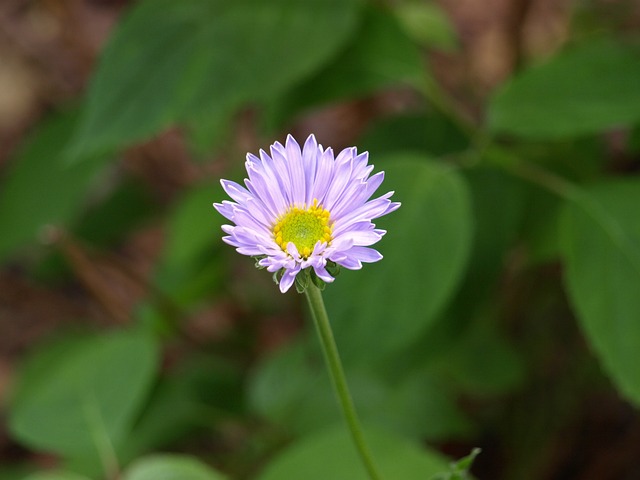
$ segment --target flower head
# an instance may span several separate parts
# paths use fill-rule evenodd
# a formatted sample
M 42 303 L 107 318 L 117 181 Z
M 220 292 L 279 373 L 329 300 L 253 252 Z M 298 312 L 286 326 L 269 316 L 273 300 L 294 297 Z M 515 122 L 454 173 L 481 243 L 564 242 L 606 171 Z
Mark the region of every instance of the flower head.
M 232 181 L 220 180 L 225 191 L 233 200 L 214 204 L 215 209 L 235 225 L 223 225 L 222 229 L 227 235 L 222 239 L 242 254 L 259 257 L 257 265 L 273 272 L 282 292 L 287 292 L 301 271 L 325 282 L 333 282 L 336 265 L 353 270 L 362 268 L 362 262 L 376 262 L 383 256 L 370 246 L 379 241 L 386 232 L 376 228 L 372 221 L 397 209 L 401 204 L 390 200 L 393 191 L 375 199 L 369 200 L 383 181 L 384 171 L 370 176 L 374 166 L 368 164 L 368 152 L 358 154 L 355 147 L 345 149 L 335 156 L 331 148 L 324 149 L 311 134 L 302 149 L 290 134 L 284 145 L 276 141 L 270 148 L 270 155 L 261 149 L 259 157 L 247 153 L 246 168 L 248 177 L 245 181 L 246 188 Z

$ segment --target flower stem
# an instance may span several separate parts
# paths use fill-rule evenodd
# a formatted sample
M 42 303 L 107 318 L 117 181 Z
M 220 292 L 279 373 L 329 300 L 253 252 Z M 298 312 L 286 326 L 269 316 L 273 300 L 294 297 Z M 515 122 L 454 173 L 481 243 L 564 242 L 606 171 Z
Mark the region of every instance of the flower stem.
M 381 480 L 382 478 L 375 465 L 370 451 L 366 443 L 362 429 L 349 391 L 346 379 L 322 296 L 321 290 L 310 281 L 305 292 L 312 315 L 320 340 L 335 392 L 337 396 L 343 413 L 354 443 L 371 480 Z

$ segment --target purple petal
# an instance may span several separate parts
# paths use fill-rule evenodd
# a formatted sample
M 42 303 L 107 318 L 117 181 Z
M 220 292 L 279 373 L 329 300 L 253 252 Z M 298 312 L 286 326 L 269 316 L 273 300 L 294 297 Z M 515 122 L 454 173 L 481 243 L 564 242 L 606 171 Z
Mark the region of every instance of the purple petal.
M 300 146 L 291 135 L 288 135 L 286 141 L 285 146 L 287 157 L 287 165 L 289 170 L 289 174 L 291 182 L 291 188 L 293 199 L 293 203 L 303 204 L 305 201 L 305 172 L 304 172 Z
M 324 266 L 314 266 L 314 271 L 317 276 L 322 280 L 327 283 L 330 283 L 334 281 L 334 277 L 331 276 L 328 272 Z
M 291 269 L 286 270 L 283 276 L 280 281 L 279 286 L 281 292 L 283 293 L 287 292 L 294 282 L 296 276 L 300 270 L 299 265 L 297 268 Z

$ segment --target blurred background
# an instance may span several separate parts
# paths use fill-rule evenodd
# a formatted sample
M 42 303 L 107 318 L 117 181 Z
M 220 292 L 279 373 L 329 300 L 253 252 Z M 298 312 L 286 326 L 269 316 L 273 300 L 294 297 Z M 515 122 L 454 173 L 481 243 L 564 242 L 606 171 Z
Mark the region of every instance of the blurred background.
M 370 162 L 388 174 L 383 193 L 394 189 L 403 209 L 379 224 L 390 232 L 379 247 L 386 259 L 359 272 L 345 272 L 327 289 L 326 299 L 357 404 L 365 423 L 408 441 L 438 467 L 482 447 L 471 471 L 477 479 L 640 480 L 640 216 L 637 211 L 640 200 L 640 3 L 636 0 L 436 0 L 340 1 L 1 0 L 0 17 L 0 480 L 20 479 L 39 471 L 74 471 L 58 478 L 115 478 L 149 452 L 173 452 L 193 458 L 231 478 L 315 478 L 296 468 L 295 452 L 305 451 L 320 464 L 302 462 L 310 471 L 325 468 L 331 447 L 305 442 L 340 420 L 300 295 L 280 294 L 269 275 L 220 242 L 222 219 L 210 205 L 226 198 L 218 179 L 243 180 L 243 158 L 293 134 L 301 144 L 310 132 L 335 151 L 353 145 L 370 152 Z

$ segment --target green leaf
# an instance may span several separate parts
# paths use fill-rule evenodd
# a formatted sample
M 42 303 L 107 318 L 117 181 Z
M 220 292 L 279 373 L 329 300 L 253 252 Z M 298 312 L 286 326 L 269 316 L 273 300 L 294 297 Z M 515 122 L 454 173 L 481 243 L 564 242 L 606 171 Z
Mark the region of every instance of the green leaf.
M 167 240 L 158 264 L 157 280 L 161 289 L 179 303 L 191 303 L 205 295 L 210 295 L 216 291 L 224 274 L 218 253 L 222 244 L 221 217 L 211 205 L 226 197 L 219 182 L 215 182 L 193 187 L 178 201 L 169 216 L 167 228 Z
M 471 480 L 471 477 L 468 471 L 471 467 L 477 456 L 481 453 L 481 449 L 475 447 L 470 454 L 455 462 L 451 463 L 449 471 L 445 473 L 440 473 L 430 478 L 430 480 Z
M 374 123 L 365 133 L 359 143 L 363 150 L 367 150 L 373 155 L 385 153 L 410 152 L 423 153 L 435 156 L 446 155 L 455 152 L 459 152 L 468 148 L 469 142 L 467 136 L 447 117 L 436 112 L 430 112 L 426 114 L 419 114 L 388 117 Z
M 263 360 L 250 378 L 248 396 L 251 408 L 271 421 L 297 434 L 304 434 L 318 430 L 327 425 L 340 421 L 341 415 L 315 338 L 311 338 L 307 341 L 296 343 Z M 396 374 L 392 380 L 381 378 L 376 372 L 359 369 L 346 371 L 351 393 L 360 418 L 369 425 L 375 425 L 416 438 L 443 439 L 461 435 L 469 431 L 469 423 L 457 409 L 451 395 L 431 376 L 422 371 L 409 376 Z
M 123 480 L 225 480 L 227 477 L 216 471 L 194 458 L 184 455 L 156 455 L 143 458 L 134 463 L 124 474 Z
M 23 480 L 91 480 L 87 478 L 87 477 L 68 472 L 43 472 L 30 475 Z
M 465 183 L 453 169 L 426 160 L 418 155 L 393 155 L 375 163 L 386 171 L 385 189 L 397 191 L 393 198 L 403 203 L 400 209 L 379 222 L 388 232 L 383 240 L 375 246 L 386 258 L 374 264 L 365 265 L 362 271 L 344 271 L 333 285 L 328 287 L 325 294 L 328 311 L 343 358 L 348 363 L 368 364 L 373 361 L 384 361 L 385 357 L 406 347 L 431 325 L 454 292 L 462 276 L 470 248 L 472 229 L 469 195 Z
M 310 347 L 309 342 L 295 342 L 263 360 L 249 378 L 248 399 L 250 408 L 273 422 L 299 434 L 307 433 L 327 424 L 338 422 L 340 415 L 330 382 L 318 351 Z M 359 401 L 360 395 L 355 392 L 360 386 L 355 384 L 353 376 L 349 375 L 350 388 L 359 412 L 362 414 L 362 406 Z M 369 401 L 372 393 L 369 389 Z
M 349 97 L 360 97 L 393 84 L 403 83 L 416 84 L 421 80 L 425 73 L 420 53 L 415 44 L 407 36 L 391 13 L 385 9 L 371 6 L 365 10 L 360 28 L 341 54 L 317 75 L 278 98 L 271 104 L 273 121 L 279 123 L 301 111 L 319 105 Z
M 115 187 L 102 201 L 86 211 L 78 221 L 73 230 L 74 234 L 93 245 L 108 246 L 122 240 L 125 235 L 135 228 L 141 225 L 144 221 L 157 215 L 158 205 L 154 203 L 146 185 L 131 179 L 127 179 Z
M 604 367 L 618 387 L 629 399 L 640 405 L 640 370 L 638 366 L 638 352 L 640 348 L 640 218 L 637 207 L 640 203 L 640 181 L 636 179 L 614 181 L 592 187 L 566 205 L 563 220 L 563 252 L 566 265 L 566 282 L 571 301 L 575 308 L 582 327 Z
M 147 336 L 133 332 L 122 331 L 73 341 L 36 356 L 30 361 L 39 368 L 26 366 L 25 374 L 18 387 L 9 418 L 10 429 L 17 439 L 30 447 L 72 457 L 87 457 L 96 455 L 96 441 L 108 441 L 117 447 L 131 428 L 132 423 L 146 396 L 155 374 L 158 354 L 155 342 Z
M 489 126 L 492 131 L 539 139 L 543 139 L 582 135 L 629 124 L 640 120 L 640 55 L 631 47 L 609 40 L 598 40 L 575 47 L 559 54 L 544 64 L 530 68 L 505 85 L 496 94 L 489 107 Z
M 205 128 L 212 136 L 234 109 L 243 102 L 270 98 L 310 74 L 328 60 L 343 44 L 356 26 L 359 0 L 313 0 L 305 2 L 248 0 L 241 1 L 229 0 L 146 0 L 137 3 L 118 26 L 103 55 L 91 85 L 86 110 L 72 147 L 72 152 L 100 151 L 118 148 L 145 139 L 177 122 L 184 122 L 199 130 L 195 136 L 203 139 Z
M 517 350 L 504 337 L 498 329 L 495 315 L 484 318 L 472 325 L 463 335 L 459 335 L 446 350 L 443 355 L 437 358 L 433 363 L 438 370 L 454 381 L 457 389 L 468 392 L 477 397 L 481 395 L 497 395 L 507 393 L 522 385 L 525 377 L 525 365 Z
M 364 480 L 369 478 L 353 445 L 351 438 L 346 430 L 341 426 L 336 427 L 305 437 L 290 447 L 265 468 L 262 474 L 258 476 L 258 480 L 287 480 L 291 479 L 320 480 Z M 366 437 L 374 459 L 384 478 L 408 480 L 423 480 L 440 471 L 447 469 L 447 462 L 438 454 L 387 432 L 376 430 L 366 430 Z
M 76 219 L 85 207 L 84 198 L 89 188 L 105 164 L 105 158 L 90 158 L 78 165 L 67 165 L 63 151 L 77 122 L 77 112 L 67 111 L 53 116 L 43 123 L 16 157 L 0 187 L 0 263 L 8 256 L 20 248 L 35 242 L 47 225 L 67 226 Z
M 237 367 L 221 362 L 208 356 L 201 358 L 191 359 L 173 368 L 169 374 L 165 374 L 158 383 L 149 401 L 127 440 L 124 450 L 128 457 L 135 458 L 140 452 L 151 451 L 174 445 L 176 441 L 211 425 L 215 425 L 219 419 L 228 416 L 236 417 L 243 413 L 243 402 L 238 400 L 243 398 L 242 379 Z
M 219 182 L 207 182 L 206 184 L 192 187 L 182 198 L 177 201 L 175 207 L 169 216 L 168 231 L 168 236 L 162 257 L 162 263 L 173 266 L 191 264 L 201 259 L 206 252 L 221 244 L 220 216 L 212 206 L 213 202 L 219 202 L 225 195 Z
M 446 51 L 454 51 L 458 42 L 454 28 L 446 14 L 438 4 L 434 2 L 428 2 L 417 0 L 407 0 L 401 2 L 395 7 L 397 16 L 401 21 L 405 29 L 411 37 L 424 46 L 440 49 Z

